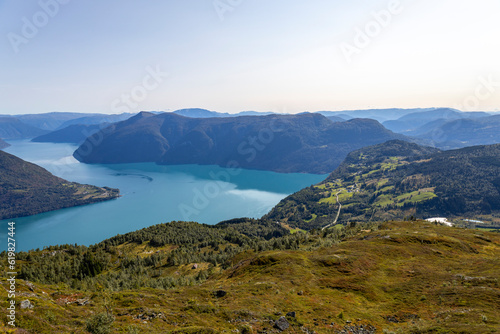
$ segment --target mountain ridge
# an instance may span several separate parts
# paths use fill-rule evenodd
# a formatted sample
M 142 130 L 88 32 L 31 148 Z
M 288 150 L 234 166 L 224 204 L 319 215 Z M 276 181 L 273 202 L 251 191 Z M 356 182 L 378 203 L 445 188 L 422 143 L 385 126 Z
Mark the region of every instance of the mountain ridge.
M 155 162 L 161 164 L 213 164 L 221 166 L 236 162 L 240 168 L 259 169 L 281 172 L 302 172 L 322 174 L 332 171 L 351 150 L 391 139 L 404 139 L 402 135 L 392 133 L 376 121 L 368 119 L 357 119 L 336 123 L 319 114 L 247 116 L 220 118 L 189 118 L 170 113 L 155 115 L 150 113 L 142 112 L 125 121 L 114 124 L 88 138 L 74 153 L 75 158 L 82 162 L 93 163 Z M 98 145 L 91 144 L 98 141 Z

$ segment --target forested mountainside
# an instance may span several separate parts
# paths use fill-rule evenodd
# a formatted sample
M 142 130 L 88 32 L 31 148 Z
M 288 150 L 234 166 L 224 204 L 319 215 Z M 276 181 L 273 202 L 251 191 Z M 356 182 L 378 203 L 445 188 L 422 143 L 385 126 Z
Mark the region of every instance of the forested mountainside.
M 279 221 L 292 226 L 306 229 L 323 227 L 333 222 L 339 213 L 339 222 L 397 219 L 412 216 L 420 218 L 441 217 L 462 217 L 467 218 L 500 213 L 500 145 L 479 146 L 449 151 L 442 151 L 401 141 L 390 141 L 382 144 L 364 148 L 350 153 L 341 166 L 337 169 L 322 183 L 302 190 L 282 200 L 264 219 Z
M 13 155 L 0 151 L 0 220 L 5 219 L 32 215 L 63 208 L 109 200 L 119 196 L 119 190 L 105 187 L 104 188 L 72 182 L 56 177 L 46 170 L 34 164 L 25 161 Z
M 156 115 L 149 113 L 141 113 L 125 121 L 114 124 L 88 138 L 74 154 L 75 158 L 85 163 L 110 163 L 155 162 L 161 164 L 216 164 L 224 167 L 236 165 L 243 168 L 285 172 L 328 173 L 338 166 L 349 152 L 362 147 L 379 143 L 392 139 L 405 139 L 402 135 L 392 133 L 375 120 L 357 119 L 344 122 L 333 122 L 319 114 L 248 116 L 221 118 L 189 118 L 170 113 Z

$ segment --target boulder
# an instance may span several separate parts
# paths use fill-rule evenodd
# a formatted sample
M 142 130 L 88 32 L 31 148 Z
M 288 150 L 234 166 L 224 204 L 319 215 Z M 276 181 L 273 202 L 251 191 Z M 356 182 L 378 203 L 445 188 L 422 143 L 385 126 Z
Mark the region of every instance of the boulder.
M 20 307 L 22 309 L 28 309 L 26 308 L 30 309 L 34 307 L 29 300 L 23 300 L 22 302 L 21 300 Z
M 290 325 L 286 318 L 283 316 L 281 316 L 275 323 L 275 327 L 281 331 L 283 331 L 289 328 Z

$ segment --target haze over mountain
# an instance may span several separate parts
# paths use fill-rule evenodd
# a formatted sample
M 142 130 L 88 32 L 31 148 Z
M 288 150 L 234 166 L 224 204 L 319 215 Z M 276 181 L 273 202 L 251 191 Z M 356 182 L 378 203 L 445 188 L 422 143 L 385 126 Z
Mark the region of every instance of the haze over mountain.
M 34 114 L 14 115 L 10 115 L 13 117 L 21 121 L 25 124 L 44 130 L 51 131 L 58 129 L 62 125 L 66 122 L 71 120 L 88 116 L 92 117 L 97 114 L 87 113 L 65 112 L 51 112 L 47 113 Z
M 339 222 L 401 219 L 412 215 L 419 218 L 442 217 L 462 217 L 470 219 L 500 213 L 500 144 L 487 146 L 477 146 L 448 151 L 441 151 L 398 140 L 360 149 L 349 154 L 343 163 L 323 182 L 315 186 L 304 189 L 284 199 L 264 218 L 282 222 L 288 225 L 307 229 L 321 227 L 333 222 L 340 211 Z
M 235 165 L 243 168 L 287 172 L 326 173 L 337 167 L 347 154 L 354 149 L 398 138 L 403 139 L 402 135 L 392 133 L 376 121 L 367 119 L 357 119 L 335 123 L 319 114 L 247 116 L 224 118 L 189 118 L 170 113 L 155 115 L 143 112 L 125 121 L 114 124 L 88 138 L 74 153 L 75 158 L 85 163 L 110 163 L 155 162 L 161 164 L 214 164 L 222 166 Z
M 32 138 L 44 134 L 48 133 L 49 131 L 38 128 L 25 123 L 14 117 L 7 116 L 5 117 L 0 117 L 0 138 L 7 139 L 19 139 Z
M 101 114 L 94 114 L 90 116 L 81 117 L 72 119 L 65 122 L 60 125 L 56 130 L 60 130 L 65 128 L 71 125 L 91 125 L 108 124 L 117 122 L 125 120 L 135 115 L 131 113 L 124 113 L 122 114 L 113 115 Z
M 117 197 L 119 193 L 118 189 L 104 188 L 72 182 L 56 177 L 41 167 L 23 160 L 6 152 L 0 151 L 0 220 L 32 215 L 44 212 L 75 206 L 93 203 L 112 199 Z
M 419 129 L 422 133 L 413 135 L 416 137 L 432 141 L 433 145 L 442 149 L 453 149 L 476 145 L 486 145 L 500 143 L 500 115 L 496 115 L 485 117 L 460 119 L 442 122 L 438 120 Z
M 102 123 L 93 125 L 80 124 L 70 125 L 61 129 L 36 137 L 31 140 L 33 142 L 41 142 L 64 143 L 69 143 L 80 144 L 85 141 L 86 138 L 110 125 L 110 123 Z
M 387 109 L 376 109 L 356 110 L 334 111 L 319 111 L 320 114 L 327 116 L 335 116 L 340 117 L 345 119 L 362 118 L 367 118 L 374 119 L 382 123 L 389 120 L 394 120 L 411 113 L 431 112 L 439 108 L 415 108 L 411 109 L 391 108 Z
M 266 115 L 273 114 L 272 112 L 266 112 L 246 111 L 230 114 L 232 113 L 225 113 L 217 112 L 199 108 L 189 108 L 177 110 L 172 113 L 174 113 L 182 116 L 194 118 L 201 118 L 224 117 L 228 117 L 249 116 L 262 116 Z
M 433 110 L 408 114 L 401 117 L 396 120 L 391 120 L 383 122 L 383 125 L 390 130 L 398 133 L 409 134 L 421 127 L 424 128 L 429 126 L 428 123 L 439 121 L 446 122 L 458 119 L 464 119 L 468 118 L 472 119 L 477 118 L 491 116 L 490 114 L 483 112 L 462 112 L 458 110 L 449 108 L 442 108 Z

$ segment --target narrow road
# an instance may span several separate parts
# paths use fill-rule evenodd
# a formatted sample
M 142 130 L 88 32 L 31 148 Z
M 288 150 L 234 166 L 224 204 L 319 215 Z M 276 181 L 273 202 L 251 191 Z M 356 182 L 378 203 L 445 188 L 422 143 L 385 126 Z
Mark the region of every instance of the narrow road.
M 342 206 L 343 205 L 339 202 L 339 198 L 338 195 L 343 191 L 341 190 L 340 190 L 335 194 L 337 202 L 339 205 L 338 211 L 335 220 L 333 222 L 323 227 L 322 230 L 323 230 L 330 227 L 335 225 L 336 224 L 339 217 Z

